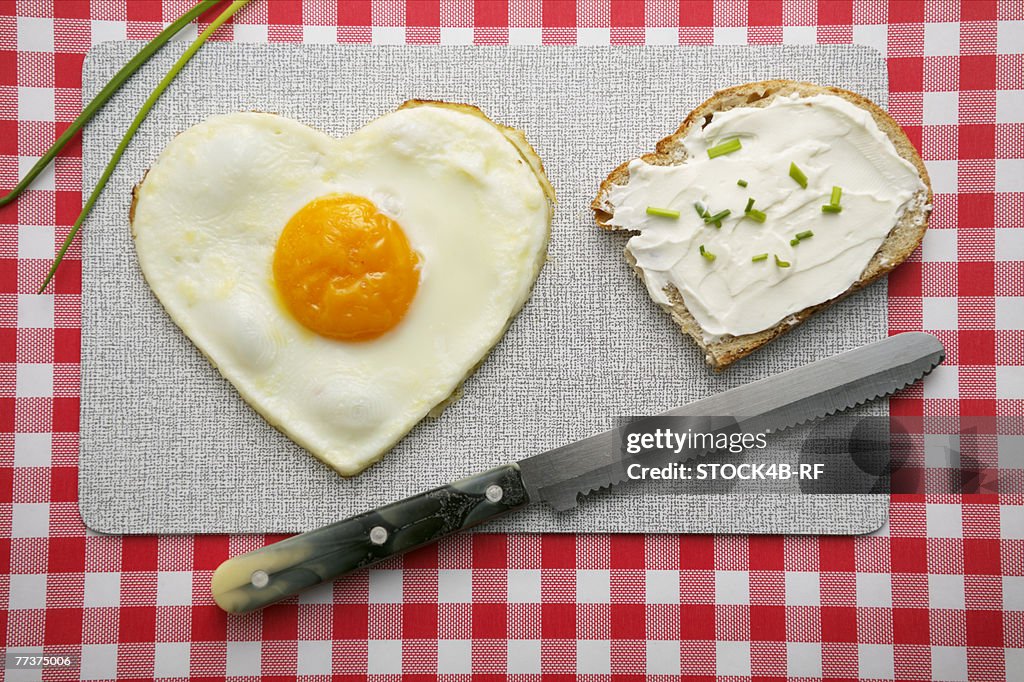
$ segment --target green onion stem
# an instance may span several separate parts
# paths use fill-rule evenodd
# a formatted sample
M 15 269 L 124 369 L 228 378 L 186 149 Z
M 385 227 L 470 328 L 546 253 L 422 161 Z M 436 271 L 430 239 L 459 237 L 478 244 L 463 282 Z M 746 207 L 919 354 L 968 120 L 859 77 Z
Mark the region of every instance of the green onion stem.
M 680 215 L 679 211 L 668 209 L 649 206 L 646 209 L 646 215 L 654 216 L 677 219 Z
M 746 187 L 748 186 L 748 182 L 744 179 L 741 179 L 737 180 L 737 185 L 741 187 Z
M 746 212 L 745 211 L 745 216 L 759 223 L 764 223 L 766 220 L 766 213 L 760 210 L 756 209 L 752 209 Z
M 706 223 L 720 223 L 724 218 L 728 217 L 731 213 L 731 209 L 723 209 L 723 210 L 713 215 L 705 214 L 704 219 Z
M 751 197 L 750 199 L 749 197 L 746 206 L 744 210 L 747 214 L 748 213 L 753 209 L 755 202 L 755 200 Z
M 752 257 L 752 262 L 758 262 L 767 260 L 768 256 L 768 253 L 761 253 L 763 254 L 759 254 Z
M 709 261 L 713 261 L 716 259 L 716 255 L 705 249 L 704 245 L 700 245 L 699 252 L 705 259 Z
M 710 160 L 720 156 L 732 153 L 741 149 L 742 146 L 739 138 L 733 138 L 707 149 L 707 153 Z
M 803 240 L 812 237 L 814 234 L 812 230 L 807 230 L 798 233 L 794 236 L 798 240 Z
M 808 181 L 806 174 L 793 162 L 791 162 L 789 173 L 790 177 L 799 184 L 802 188 L 807 189 Z
M 120 142 L 58 252 L 39 291 L 43 293 L 55 274 L 68 249 L 106 184 L 135 133 L 159 98 L 182 69 L 216 30 L 240 9 L 251 0 L 235 0 L 216 17 L 179 58 L 145 101 Z
M 781 260 L 776 253 L 775 257 L 775 262 L 778 267 L 783 268 L 787 268 L 791 266 L 791 263 L 786 261 Z
M 8 194 L 0 198 L 0 207 L 6 206 L 24 191 L 68 143 L 106 103 L 128 79 L 166 43 L 186 26 L 221 0 L 203 0 L 166 28 L 154 38 L 137 54 L 120 69 L 75 119 Z
M 822 206 L 822 212 L 833 213 L 840 213 L 842 209 L 840 202 L 842 194 L 842 188 L 838 186 L 833 186 L 831 192 L 830 203 Z

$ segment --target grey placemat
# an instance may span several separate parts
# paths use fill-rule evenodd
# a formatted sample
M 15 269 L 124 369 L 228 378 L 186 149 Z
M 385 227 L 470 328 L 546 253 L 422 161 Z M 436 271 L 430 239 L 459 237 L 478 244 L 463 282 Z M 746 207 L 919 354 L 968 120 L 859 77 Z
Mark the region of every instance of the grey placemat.
M 316 46 L 210 44 L 182 71 L 139 130 L 84 228 L 83 321 L 80 507 L 87 526 L 105 532 L 279 532 L 304 530 L 608 428 L 619 415 L 649 414 L 886 336 L 886 285 L 874 286 L 812 320 L 722 375 L 710 373 L 696 348 L 651 301 L 622 258 L 623 237 L 596 230 L 587 207 L 600 180 L 620 162 L 644 152 L 677 127 L 686 113 L 719 87 L 780 76 L 852 88 L 885 105 L 887 90 L 886 66 L 877 51 L 857 46 L 575 48 Z M 354 479 L 342 479 L 265 423 L 216 372 L 165 314 L 139 273 L 127 225 L 131 188 L 176 133 L 214 113 L 241 110 L 274 111 L 340 136 L 414 97 L 475 103 L 497 121 L 523 129 L 542 157 L 559 195 L 548 262 L 529 303 L 489 358 L 465 384 L 464 396 L 438 419 L 423 422 L 377 465 Z M 559 515 L 540 505 L 487 526 L 488 530 L 545 531 L 859 533 L 877 528 L 887 516 L 887 499 L 867 496 L 684 497 L 660 494 L 658 489 L 624 489 L 592 495 L 576 511 Z M 136 75 L 84 131 L 83 186 L 91 188 L 142 100 L 185 47 L 171 44 Z M 90 51 L 83 69 L 83 97 L 88 101 L 138 48 L 138 42 L 104 43 Z M 799 432 L 774 441 L 777 453 L 798 447 Z M 867 409 L 885 415 L 885 403 Z

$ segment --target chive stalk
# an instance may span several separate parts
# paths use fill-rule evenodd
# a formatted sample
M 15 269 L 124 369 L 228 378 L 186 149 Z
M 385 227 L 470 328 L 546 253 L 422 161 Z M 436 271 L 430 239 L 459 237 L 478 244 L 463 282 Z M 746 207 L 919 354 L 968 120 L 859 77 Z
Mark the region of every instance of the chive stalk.
M 717 157 L 729 154 L 739 150 L 742 148 L 739 138 L 733 138 L 707 149 L 709 159 L 713 159 Z
M 749 213 L 753 208 L 755 201 L 753 198 L 748 198 L 748 200 L 746 206 L 744 210 L 745 213 Z
M 251 0 L 234 0 L 209 25 L 186 50 L 157 85 L 142 105 L 113 154 L 79 215 L 57 253 L 54 261 L 38 293 L 43 293 L 54 276 L 67 251 L 109 179 L 133 136 L 157 101 L 176 76 L 217 29 Z
M 704 258 L 710 262 L 716 260 L 716 255 L 706 250 L 704 245 L 702 243 L 699 248 L 699 252 Z
M 769 253 L 762 253 L 752 257 L 751 261 L 754 262 L 766 261 L 768 257 Z
M 707 213 L 706 207 L 700 202 L 695 202 L 694 207 L 699 217 L 704 219 Z
M 812 237 L 814 234 L 812 230 L 807 230 L 796 234 L 795 237 L 798 240 L 803 240 Z
M 680 215 L 679 211 L 663 208 L 648 206 L 646 210 L 647 215 L 667 218 L 678 219 Z
M 748 186 L 748 182 L 744 179 L 740 179 L 738 180 L 737 181 L 737 185 L 744 188 Z
M 122 67 L 74 120 L 9 193 L 0 198 L 0 207 L 6 206 L 21 194 L 63 149 L 69 142 L 94 116 L 131 76 L 176 34 L 220 0 L 202 0 L 156 36 L 137 54 Z
M 789 242 L 791 246 L 795 246 L 799 244 L 800 240 L 795 237 L 794 237 Z
M 764 223 L 766 219 L 766 213 L 757 209 L 752 209 L 746 212 L 745 216 L 760 223 Z
M 792 161 L 789 170 L 789 176 L 803 188 L 806 189 L 808 185 L 808 180 L 806 174 Z
M 822 212 L 831 213 L 840 213 L 842 210 L 840 203 L 842 192 L 842 188 L 838 186 L 833 186 L 831 192 L 830 203 L 822 206 Z
M 777 254 L 775 254 L 774 259 L 775 259 L 775 263 L 778 267 L 783 268 L 787 268 L 791 266 L 791 262 L 781 260 Z
M 704 219 L 706 223 L 714 223 L 718 227 L 720 227 L 720 222 L 731 214 L 731 209 L 723 209 L 723 210 L 713 215 L 705 215 Z

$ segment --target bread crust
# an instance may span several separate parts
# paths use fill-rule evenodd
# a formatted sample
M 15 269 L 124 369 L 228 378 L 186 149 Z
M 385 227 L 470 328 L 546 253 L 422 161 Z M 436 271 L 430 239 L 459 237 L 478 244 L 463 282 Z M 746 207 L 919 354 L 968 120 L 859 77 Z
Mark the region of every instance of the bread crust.
M 816 313 L 881 278 L 907 259 L 922 241 L 931 211 L 932 191 L 929 176 L 921 157 L 899 125 L 880 107 L 864 96 L 844 89 L 805 82 L 777 79 L 738 85 L 718 91 L 688 114 L 677 130 L 657 143 L 654 152 L 642 155 L 640 159 L 651 165 L 678 165 L 688 158 L 682 141 L 696 125 L 706 126 L 716 114 L 738 107 L 764 107 L 777 96 L 796 94 L 803 97 L 825 94 L 838 96 L 869 112 L 880 129 L 893 143 L 899 155 L 915 167 L 925 186 L 914 199 L 882 243 L 856 282 L 841 295 L 797 312 L 767 329 L 751 334 L 724 337 L 708 344 L 704 341 L 703 330 L 687 308 L 679 291 L 671 284 L 665 289 L 670 304 L 659 304 L 673 319 L 704 351 L 706 360 L 716 371 L 720 371 L 803 322 Z M 614 213 L 614 207 L 608 203 L 608 196 L 613 186 L 629 184 L 629 160 L 614 169 L 602 183 L 591 205 L 597 225 L 604 230 L 630 230 L 608 224 Z M 628 249 L 625 253 L 627 261 L 640 278 L 644 277 Z

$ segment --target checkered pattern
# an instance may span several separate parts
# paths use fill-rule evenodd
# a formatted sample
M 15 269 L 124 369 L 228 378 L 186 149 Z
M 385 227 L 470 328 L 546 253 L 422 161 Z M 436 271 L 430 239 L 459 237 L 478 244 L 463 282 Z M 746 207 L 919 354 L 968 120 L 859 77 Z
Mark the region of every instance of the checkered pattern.
M 1020 483 L 998 495 L 901 495 L 892 498 L 890 526 L 869 537 L 823 537 L 478 535 L 457 537 L 253 615 L 229 618 L 214 605 L 207 590 L 211 572 L 224 558 L 279 538 L 266 536 L 103 537 L 84 529 L 77 508 L 81 250 L 73 246 L 49 294 L 33 293 L 81 206 L 81 156 L 76 142 L 17 203 L 0 210 L 0 631 L 9 651 L 80 654 L 80 668 L 45 673 L 58 679 L 308 676 L 349 673 L 387 676 L 486 673 L 534 676 L 688 675 L 732 679 L 830 678 L 995 680 L 1024 675 L 1024 502 Z M 281 42 L 592 44 L 865 43 L 888 55 L 891 111 L 923 153 L 935 190 L 935 213 L 922 249 L 889 278 L 890 331 L 925 330 L 939 335 L 948 350 L 947 364 L 892 404 L 892 411 L 921 426 L 905 438 L 911 470 L 949 466 L 928 454 L 969 417 L 978 428 L 980 467 L 1023 466 L 1020 422 L 1024 409 L 1024 7 L 1013 0 L 956 3 L 818 1 L 699 2 L 432 0 L 297 3 L 255 0 L 214 39 Z M 8 189 L 79 111 L 83 53 L 100 40 L 150 38 L 189 4 L 181 0 L 137 2 L 19 0 L 0 3 L 0 186 Z

